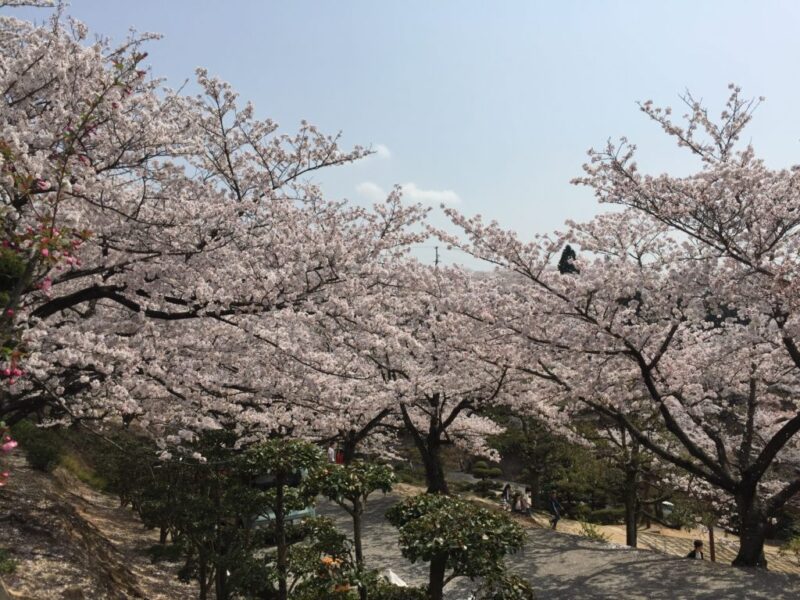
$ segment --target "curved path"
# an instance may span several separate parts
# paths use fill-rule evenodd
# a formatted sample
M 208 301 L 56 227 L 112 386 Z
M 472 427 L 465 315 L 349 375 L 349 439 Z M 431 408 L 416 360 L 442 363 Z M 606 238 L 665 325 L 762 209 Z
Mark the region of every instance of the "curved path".
M 526 545 L 523 551 L 506 559 L 513 570 L 532 582 L 538 598 L 573 600 L 616 599 L 670 600 L 685 599 L 747 599 L 793 600 L 800 597 L 800 576 L 732 568 L 723 564 L 689 560 L 651 551 L 635 550 L 622 546 L 594 542 L 584 538 L 539 528 L 529 528 Z M 370 566 L 379 569 L 390 568 L 410 584 L 423 584 L 427 578 L 426 565 L 409 563 L 400 555 L 396 531 L 384 518 L 385 511 L 401 497 L 392 494 L 370 498 L 365 517 L 365 554 Z M 352 532 L 349 516 L 334 504 L 320 504 L 318 513 L 331 517 L 345 530 Z M 453 581 L 447 589 L 447 600 L 466 600 L 472 587 L 467 579 Z

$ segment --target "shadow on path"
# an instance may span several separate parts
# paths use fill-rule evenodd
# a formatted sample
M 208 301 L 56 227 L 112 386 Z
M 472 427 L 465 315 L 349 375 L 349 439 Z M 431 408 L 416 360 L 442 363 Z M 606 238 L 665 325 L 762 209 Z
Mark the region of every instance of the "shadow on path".
M 792 600 L 800 598 L 800 576 L 733 568 L 723 564 L 689 560 L 651 551 L 635 550 L 543 529 L 529 529 L 524 550 L 506 558 L 510 568 L 532 582 L 538 598 L 571 600 L 618 599 L 668 600 L 677 599 L 749 599 Z M 403 558 L 398 547 L 396 530 L 383 518 L 386 510 L 399 499 L 396 495 L 371 498 L 365 516 L 364 547 L 369 566 L 380 569 L 390 568 L 410 584 L 424 585 L 427 577 L 427 564 L 413 565 Z M 317 512 L 333 519 L 341 528 L 353 533 L 349 515 L 331 503 L 321 503 Z M 475 584 L 463 578 L 451 583 L 447 589 L 447 600 L 466 600 Z

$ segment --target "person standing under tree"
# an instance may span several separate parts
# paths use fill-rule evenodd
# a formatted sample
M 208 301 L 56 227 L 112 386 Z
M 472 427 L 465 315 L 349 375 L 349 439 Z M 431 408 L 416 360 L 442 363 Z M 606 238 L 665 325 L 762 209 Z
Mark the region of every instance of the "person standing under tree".
M 551 525 L 551 529 L 555 530 L 560 519 L 560 515 L 563 509 L 557 498 L 555 491 L 551 491 L 549 501 L 549 507 L 553 515 L 550 521 Z
M 501 503 L 510 510 L 511 506 L 512 498 L 512 489 L 510 483 L 506 483 L 502 491 L 501 499 Z

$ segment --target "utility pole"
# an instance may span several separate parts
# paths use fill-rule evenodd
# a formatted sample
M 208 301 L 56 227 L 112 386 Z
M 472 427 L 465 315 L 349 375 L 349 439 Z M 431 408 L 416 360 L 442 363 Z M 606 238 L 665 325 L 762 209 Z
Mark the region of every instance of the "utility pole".
M 438 268 L 439 262 L 439 247 L 437 246 L 435 246 L 435 268 L 439 269 Z

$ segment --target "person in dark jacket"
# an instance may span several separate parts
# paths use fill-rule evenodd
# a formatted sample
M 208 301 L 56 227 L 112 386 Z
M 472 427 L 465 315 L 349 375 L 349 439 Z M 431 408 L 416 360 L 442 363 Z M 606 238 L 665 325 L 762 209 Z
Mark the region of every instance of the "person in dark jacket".
M 560 520 L 563 508 L 559 502 L 555 491 L 551 491 L 549 499 L 549 506 L 550 510 L 553 515 L 550 521 L 551 527 L 554 531 L 556 529 L 558 521 Z
M 700 560 L 704 560 L 703 547 L 703 542 L 700 540 L 694 540 L 693 546 L 694 547 L 692 551 L 686 555 L 686 558 Z

